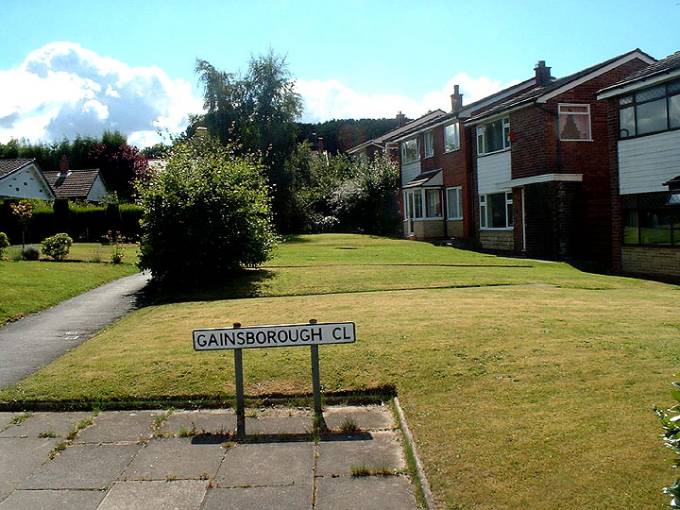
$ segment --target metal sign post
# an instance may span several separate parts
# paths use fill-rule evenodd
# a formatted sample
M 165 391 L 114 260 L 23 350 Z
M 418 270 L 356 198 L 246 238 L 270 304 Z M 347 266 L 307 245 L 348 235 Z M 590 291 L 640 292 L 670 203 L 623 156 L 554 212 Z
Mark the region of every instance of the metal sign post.
M 242 441 L 246 436 L 243 373 L 243 349 L 256 348 L 310 346 L 315 423 L 315 427 L 324 427 L 321 398 L 321 392 L 318 345 L 327 345 L 353 343 L 356 339 L 354 322 L 326 323 L 318 323 L 316 319 L 311 319 L 308 324 L 301 324 L 266 326 L 259 326 L 243 328 L 240 323 L 234 323 L 232 328 L 202 329 L 193 331 L 193 345 L 195 351 L 226 350 L 234 350 L 234 361 L 236 402 L 237 438 Z
M 243 375 L 242 349 L 235 349 L 234 354 L 236 401 L 237 435 L 238 440 L 243 440 L 246 436 L 245 419 L 244 398 Z M 234 323 L 232 328 L 237 329 L 241 328 L 241 323 Z

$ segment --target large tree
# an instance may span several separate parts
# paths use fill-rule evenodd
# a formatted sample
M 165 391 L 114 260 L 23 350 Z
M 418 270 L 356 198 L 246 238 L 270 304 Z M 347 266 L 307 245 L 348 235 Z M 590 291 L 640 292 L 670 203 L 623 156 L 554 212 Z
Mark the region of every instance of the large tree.
M 291 184 L 294 178 L 285 163 L 295 149 L 297 132 L 295 121 L 302 112 L 302 99 L 294 90 L 294 81 L 284 58 L 271 51 L 265 55 L 251 58 L 247 71 L 243 75 L 221 71 L 205 60 L 197 60 L 195 70 L 203 87 L 205 115 L 193 118 L 192 129 L 203 122 L 211 136 L 218 138 L 221 142 L 234 144 L 241 152 L 258 156 L 266 168 L 268 180 L 272 190 L 272 202 L 275 220 L 279 230 L 286 232 L 295 228 L 295 212 L 291 208 Z

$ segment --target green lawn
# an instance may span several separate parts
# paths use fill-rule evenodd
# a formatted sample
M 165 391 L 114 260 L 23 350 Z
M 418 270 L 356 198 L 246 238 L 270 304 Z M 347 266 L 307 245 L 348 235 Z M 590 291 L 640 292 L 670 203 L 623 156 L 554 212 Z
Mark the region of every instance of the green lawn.
M 679 287 L 641 280 L 586 274 L 565 264 L 506 259 L 420 243 L 344 235 L 307 236 L 281 246 L 272 264 L 231 283 L 229 291 L 211 293 L 208 299 L 152 306 L 133 313 L 16 386 L 0 392 L 0 399 L 90 399 L 220 395 L 229 398 L 233 393 L 232 354 L 223 352 L 192 352 L 191 329 L 241 323 L 245 325 L 318 321 L 353 320 L 357 323 L 357 344 L 320 348 L 322 383 L 326 390 L 367 388 L 395 383 L 436 497 L 445 508 L 548 509 L 663 508 L 666 500 L 659 490 L 676 475 L 670 468 L 670 453 L 662 447 L 653 405 L 670 403 L 669 383 L 680 362 Z M 310 391 L 308 349 L 271 349 L 244 353 L 246 391 L 250 396 Z M 219 299 L 231 291 L 249 299 Z
M 21 247 L 10 247 L 4 261 L 0 261 L 0 325 L 28 314 L 47 308 L 63 300 L 114 279 L 136 272 L 137 245 L 124 245 L 125 255 L 122 264 L 116 265 L 108 263 L 110 257 L 111 247 L 93 243 L 77 243 L 72 246 L 67 262 L 54 262 L 45 260 L 35 261 L 12 261 L 11 256 Z

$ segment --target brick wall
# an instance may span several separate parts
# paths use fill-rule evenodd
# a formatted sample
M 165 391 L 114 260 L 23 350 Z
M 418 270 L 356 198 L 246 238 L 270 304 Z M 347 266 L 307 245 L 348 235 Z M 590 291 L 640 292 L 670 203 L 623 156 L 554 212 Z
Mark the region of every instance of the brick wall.
M 444 237 L 444 220 L 429 220 L 425 221 L 414 221 L 414 234 L 416 239 L 420 240 L 442 238 Z
M 680 278 L 680 249 L 675 248 L 657 247 L 623 246 L 620 251 L 621 255 L 621 268 L 623 272 L 633 274 L 659 276 L 670 276 Z
M 482 248 L 487 250 L 506 251 L 512 252 L 515 248 L 514 241 L 514 235 L 512 230 L 479 230 L 479 241 Z

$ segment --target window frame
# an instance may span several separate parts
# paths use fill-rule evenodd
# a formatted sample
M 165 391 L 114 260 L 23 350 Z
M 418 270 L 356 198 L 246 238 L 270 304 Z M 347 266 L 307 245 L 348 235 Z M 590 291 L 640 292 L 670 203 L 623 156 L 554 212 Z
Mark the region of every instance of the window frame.
M 445 191 L 446 193 L 446 219 L 452 221 L 456 221 L 463 220 L 463 201 L 462 186 L 455 186 L 451 187 L 447 187 Z M 457 211 L 454 211 L 459 214 L 452 216 L 450 214 L 450 204 L 451 202 L 449 196 L 449 191 L 454 191 L 457 196 Z
M 677 249 L 680 249 L 680 227 L 676 227 L 674 216 L 677 215 L 678 222 L 680 222 L 680 211 L 677 211 L 673 208 L 661 208 L 657 207 L 647 208 L 642 208 L 638 206 L 624 211 L 624 217 L 621 232 L 621 242 L 623 246 L 632 246 Z M 670 241 L 669 243 L 657 243 L 643 242 L 643 229 L 648 227 L 641 226 L 641 213 L 646 213 L 664 215 L 671 215 L 671 221 L 668 229 Z M 630 228 L 626 223 L 628 213 L 633 213 L 635 218 L 636 242 L 627 241 L 625 236 L 626 228 Z
M 460 122 L 454 122 L 443 126 L 443 131 L 444 153 L 454 152 L 460 149 Z M 450 127 L 455 127 L 455 148 L 447 149 L 447 141 L 446 130 Z
M 512 190 L 508 191 L 503 191 L 483 194 L 479 195 L 480 223 L 480 230 L 491 231 L 507 231 L 514 230 L 514 209 L 513 212 L 513 216 L 511 224 L 508 220 L 508 206 L 514 206 L 513 195 Z M 491 201 L 487 198 L 492 195 L 498 195 L 503 193 L 504 197 L 504 204 L 505 227 L 489 227 L 489 219 L 490 207 Z
M 627 140 L 640 137 L 648 136 L 680 129 L 680 125 L 671 128 L 670 102 L 670 98 L 680 95 L 680 88 L 671 92 L 670 87 L 680 85 L 680 80 L 675 79 L 662 84 L 657 84 L 636 90 L 629 93 L 617 97 L 618 107 L 618 140 Z M 660 100 L 665 98 L 666 114 L 666 128 L 641 134 L 638 134 L 638 105 L 642 105 Z M 634 131 L 634 135 L 621 136 L 622 129 L 620 124 L 621 120 L 621 112 L 627 109 L 632 109 L 633 113 Z M 660 87 L 664 87 L 664 92 L 663 96 L 658 97 L 643 101 L 637 101 L 637 95 L 643 92 Z M 630 98 L 630 101 L 624 104 L 621 103 L 625 98 Z
M 560 141 L 573 142 L 593 142 L 592 131 L 592 124 L 591 105 L 587 103 L 586 104 L 568 103 L 558 103 L 558 136 Z M 562 107 L 586 107 L 588 112 L 565 112 L 564 115 L 587 115 L 588 119 L 588 138 L 578 139 L 574 139 L 562 138 L 560 126 L 560 119 L 562 115 Z
M 402 165 L 408 164 L 416 162 L 420 160 L 420 146 L 418 137 L 413 137 L 408 139 L 401 142 L 401 153 Z M 410 142 L 415 142 L 415 151 L 416 157 L 413 159 L 406 159 L 406 145 Z
M 512 144 L 509 138 L 510 128 L 510 124 L 509 115 L 492 120 L 480 125 L 476 129 L 477 156 L 484 156 L 498 153 L 512 149 L 511 148 Z M 501 134 L 503 142 L 503 148 L 493 151 L 486 152 L 487 144 L 485 133 L 486 127 L 498 121 L 501 120 Z M 480 138 L 484 141 L 480 144 Z M 506 134 L 506 129 L 507 131 L 507 137 Z
M 442 192 L 442 188 L 437 186 L 429 186 L 403 190 L 404 210 L 404 216 L 403 221 L 407 221 L 411 218 L 413 221 L 436 220 L 444 220 L 444 208 Z M 439 204 L 442 211 L 442 214 L 438 216 L 428 216 L 427 197 L 427 191 L 434 191 L 438 192 L 439 198 Z M 413 194 L 413 211 L 410 211 L 408 203 L 408 195 Z M 413 218 L 408 217 L 411 212 L 413 213 Z
M 423 135 L 424 159 L 433 157 L 435 152 L 434 147 L 434 134 L 432 130 L 426 131 Z M 428 145 L 428 139 L 429 141 L 429 148 Z

